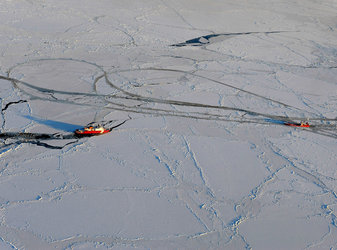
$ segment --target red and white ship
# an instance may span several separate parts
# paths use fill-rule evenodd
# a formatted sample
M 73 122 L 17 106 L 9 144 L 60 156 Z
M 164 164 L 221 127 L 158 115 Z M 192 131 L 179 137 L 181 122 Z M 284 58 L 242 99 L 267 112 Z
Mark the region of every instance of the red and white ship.
M 109 129 L 105 129 L 103 126 L 97 125 L 99 126 L 92 126 L 84 127 L 84 129 L 83 130 L 77 129 L 75 132 L 76 135 L 81 136 L 90 136 L 99 135 L 107 133 L 111 132 L 110 131 Z
M 310 127 L 309 123 L 307 122 L 296 123 L 290 122 L 285 122 L 284 125 L 295 127 Z

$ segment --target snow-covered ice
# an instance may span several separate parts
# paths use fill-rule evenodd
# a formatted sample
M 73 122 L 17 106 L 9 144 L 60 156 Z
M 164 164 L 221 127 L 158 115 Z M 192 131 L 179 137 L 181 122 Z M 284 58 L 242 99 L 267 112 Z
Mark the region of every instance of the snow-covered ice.
M 7 249 L 318 249 L 337 249 L 337 125 L 337 4 L 336 0 L 306 1 L 151 0 L 125 1 L 54 0 L 50 1 L 9 0 L 0 2 L 0 127 L 0 249 Z M 92 122 L 103 123 L 110 127 L 124 123 L 103 136 L 80 138 L 73 135 L 73 131 Z M 285 122 L 309 121 L 311 128 L 285 127 Z

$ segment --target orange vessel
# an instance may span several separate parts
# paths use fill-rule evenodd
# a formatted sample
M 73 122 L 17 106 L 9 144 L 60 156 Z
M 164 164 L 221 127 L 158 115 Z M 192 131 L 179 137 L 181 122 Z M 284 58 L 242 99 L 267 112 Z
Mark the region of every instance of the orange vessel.
M 298 127 L 310 127 L 309 123 L 308 122 L 304 123 L 305 122 L 298 123 L 286 122 L 283 124 L 287 126 Z
M 83 136 L 91 136 L 103 134 L 110 132 L 110 130 L 105 128 L 101 126 L 93 127 L 94 126 L 90 126 L 88 127 L 84 127 L 84 129 L 83 130 L 77 129 L 75 132 L 76 135 Z

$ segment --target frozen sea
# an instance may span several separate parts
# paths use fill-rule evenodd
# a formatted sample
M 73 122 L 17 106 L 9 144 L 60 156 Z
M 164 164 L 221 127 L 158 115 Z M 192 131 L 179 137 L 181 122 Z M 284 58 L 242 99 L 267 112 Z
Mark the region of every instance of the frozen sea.
M 0 249 L 276 249 L 337 249 L 337 0 L 274 0 L 240 0 L 236 1 L 222 0 L 101 0 L 97 1 L 81 0 L 2 0 L 0 7 Z M 100 136 L 79 138 L 73 132 L 93 122 L 102 124 L 113 131 Z M 285 126 L 302 122 L 309 122 L 309 127 Z

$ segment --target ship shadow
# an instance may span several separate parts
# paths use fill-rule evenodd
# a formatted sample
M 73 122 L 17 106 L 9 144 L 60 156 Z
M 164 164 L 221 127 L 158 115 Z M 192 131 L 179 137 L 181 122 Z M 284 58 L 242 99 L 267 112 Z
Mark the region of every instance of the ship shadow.
M 30 120 L 47 126 L 55 129 L 67 132 L 73 132 L 77 129 L 82 127 L 83 126 L 79 125 L 68 123 L 58 121 L 47 119 L 43 119 L 36 117 L 28 115 L 23 116 L 23 117 Z

